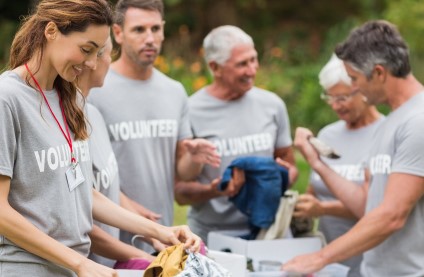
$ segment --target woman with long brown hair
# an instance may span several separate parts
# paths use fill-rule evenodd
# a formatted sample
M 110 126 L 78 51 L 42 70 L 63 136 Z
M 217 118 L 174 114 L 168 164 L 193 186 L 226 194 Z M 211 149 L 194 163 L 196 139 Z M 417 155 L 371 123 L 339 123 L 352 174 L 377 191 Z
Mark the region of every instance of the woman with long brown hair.
M 134 223 L 133 231 L 148 236 L 163 238 L 163 242 L 171 244 L 184 239 L 187 245 L 198 249 L 198 238 L 186 228 L 160 228 L 155 225 L 149 225 L 143 230 L 144 221 L 122 212 L 118 207 L 97 193 L 92 191 L 92 165 L 88 144 L 88 127 L 83 110 L 84 101 L 73 84 L 84 68 L 95 69 L 98 55 L 108 39 L 112 22 L 112 12 L 106 0 L 41 0 L 32 15 L 25 18 L 12 43 L 8 70 L 0 75 L 0 247 L 0 277 L 19 276 L 118 276 L 115 271 L 87 260 L 90 244 L 88 234 L 91 230 L 93 217 L 98 220 L 122 228 Z
M 105 43 L 109 35 L 112 16 L 111 8 L 105 0 L 46 0 L 39 3 L 32 15 L 25 18 L 12 43 L 9 64 L 9 70 L 3 73 L 0 78 L 0 151 L 0 207 L 0 275 L 5 277 L 14 276 L 75 276 L 94 276 L 93 271 L 100 276 L 113 276 L 113 271 L 91 262 L 86 257 L 91 244 L 87 233 L 91 230 L 92 218 L 91 210 L 92 198 L 90 179 L 90 159 L 87 140 L 88 136 L 87 127 L 83 111 L 82 100 L 73 83 L 84 67 L 95 68 L 98 53 Z

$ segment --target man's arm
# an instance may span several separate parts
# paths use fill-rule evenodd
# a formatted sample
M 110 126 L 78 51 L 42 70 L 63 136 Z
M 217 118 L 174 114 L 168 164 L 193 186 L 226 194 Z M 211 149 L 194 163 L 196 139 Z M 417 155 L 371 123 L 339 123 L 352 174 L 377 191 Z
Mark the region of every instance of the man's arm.
M 321 161 L 317 152 L 309 142 L 308 138 L 314 135 L 312 133 L 309 129 L 298 127 L 296 131 L 295 139 L 294 143 L 296 147 L 300 151 L 314 171 L 319 174 L 322 180 L 333 194 L 358 218 L 362 217 L 364 214 L 368 188 L 368 177 L 362 186 L 359 186 L 355 183 L 347 180 L 335 172 L 327 165 Z
M 403 228 L 412 210 L 420 198 L 424 196 L 424 178 L 418 176 L 400 173 L 392 173 L 389 177 L 383 201 L 380 205 L 362 217 L 352 229 L 319 251 L 308 255 L 299 256 L 288 262 L 281 268 L 284 270 L 305 273 L 309 273 L 316 272 L 328 264 L 341 261 L 370 249 L 381 243 L 395 232 Z M 401 186 L 398 184 L 405 184 Z
M 216 151 L 216 148 L 214 144 L 204 139 L 185 139 L 177 142 L 176 165 L 176 173 L 177 179 L 185 181 L 191 181 L 195 179 L 200 173 L 202 169 L 204 164 L 208 164 L 214 167 L 219 167 L 221 160 L 219 155 Z
M 290 187 L 296 180 L 298 176 L 298 170 L 296 166 L 293 149 L 292 145 L 288 147 L 284 147 L 280 148 L 274 150 L 274 157 L 278 163 L 282 166 L 286 167 L 289 173 L 289 183 Z
M 210 184 L 202 184 L 198 182 L 194 181 L 190 182 L 180 181 L 176 180 L 174 188 L 174 193 L 176 202 L 180 205 L 191 205 L 205 202 L 211 199 L 224 195 L 220 190 L 219 192 L 218 186 L 220 182 L 220 178 L 218 178 L 213 180 Z
M 109 234 L 96 225 L 93 225 L 93 229 L 89 234 L 91 241 L 91 252 L 104 257 L 114 260 L 121 261 L 125 261 L 136 258 L 141 258 L 149 261 L 153 261 L 154 257 L 147 253 L 137 248 L 123 242 L 113 237 Z
M 224 191 L 221 191 L 217 188 L 221 181 L 220 177 L 215 179 L 209 184 L 202 184 L 198 182 L 192 182 L 176 181 L 174 189 L 175 199 L 179 205 L 190 205 L 198 203 L 202 203 L 207 201 L 213 198 L 224 196 L 233 197 L 238 193 L 245 182 L 245 178 L 244 171 L 237 168 L 233 168 L 232 177 Z

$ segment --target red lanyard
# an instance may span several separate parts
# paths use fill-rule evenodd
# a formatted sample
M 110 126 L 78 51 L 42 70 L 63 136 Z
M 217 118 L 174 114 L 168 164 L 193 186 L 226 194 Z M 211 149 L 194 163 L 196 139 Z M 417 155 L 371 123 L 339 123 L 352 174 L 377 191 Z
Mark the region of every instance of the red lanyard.
M 71 156 L 71 162 L 74 167 L 75 167 L 77 163 L 76 160 L 73 150 L 73 146 L 71 136 L 69 131 L 67 122 L 62 103 L 61 99 L 59 94 L 58 93 L 60 107 L 61 109 L 62 115 L 64 122 L 66 133 L 65 132 L 59 122 L 57 118 L 51 108 L 49 104 L 48 100 L 45 95 L 39 84 L 28 67 L 26 63 L 25 66 L 27 70 L 31 76 L 36 85 L 44 99 L 51 113 L 59 127 L 67 142 L 70 148 Z

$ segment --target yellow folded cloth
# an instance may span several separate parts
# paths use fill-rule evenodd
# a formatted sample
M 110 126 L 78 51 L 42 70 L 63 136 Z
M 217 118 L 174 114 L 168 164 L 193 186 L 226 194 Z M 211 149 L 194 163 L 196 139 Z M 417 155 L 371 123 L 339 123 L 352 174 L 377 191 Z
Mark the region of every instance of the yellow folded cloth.
M 187 259 L 188 255 L 185 250 L 183 244 L 171 246 L 161 251 L 157 257 L 149 266 L 144 273 L 144 277 L 170 277 L 175 276 L 184 270 L 185 263 Z

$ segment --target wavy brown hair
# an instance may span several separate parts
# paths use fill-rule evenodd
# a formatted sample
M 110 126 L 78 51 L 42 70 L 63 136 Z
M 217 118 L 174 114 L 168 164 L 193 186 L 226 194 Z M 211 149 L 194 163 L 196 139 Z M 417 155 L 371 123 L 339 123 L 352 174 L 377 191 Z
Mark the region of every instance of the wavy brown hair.
M 112 26 L 113 16 L 112 11 L 107 1 L 103 0 L 42 0 L 36 7 L 32 14 L 23 18 L 22 23 L 12 42 L 9 59 L 9 69 L 13 69 L 26 63 L 38 52 L 38 60 L 40 65 L 43 58 L 46 41 L 44 33 L 45 27 L 50 22 L 54 22 L 57 26 L 62 35 L 67 35 L 72 32 L 84 32 L 91 24 Z M 77 97 L 78 92 L 74 83 L 66 81 L 58 75 L 54 82 L 54 86 L 57 90 L 62 100 L 65 116 L 70 129 L 75 135 L 75 139 L 79 139 L 83 140 L 88 138 L 87 126 L 84 114 L 78 102 Z

